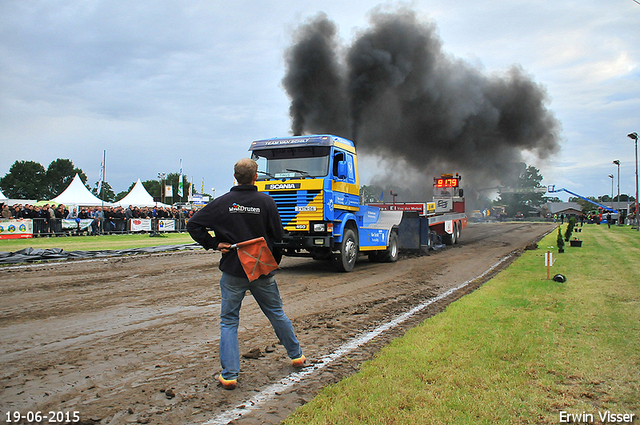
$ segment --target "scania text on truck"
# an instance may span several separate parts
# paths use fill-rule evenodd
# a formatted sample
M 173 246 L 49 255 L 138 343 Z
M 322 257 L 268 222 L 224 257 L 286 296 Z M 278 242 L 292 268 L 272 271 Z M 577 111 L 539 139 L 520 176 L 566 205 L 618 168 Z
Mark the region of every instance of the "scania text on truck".
M 251 145 L 252 158 L 258 163 L 259 178 L 256 184 L 259 190 L 273 197 L 280 213 L 285 233 L 283 240 L 275 243 L 283 255 L 311 257 L 320 260 L 332 260 L 340 272 L 352 270 L 360 253 L 367 254 L 372 261 L 394 262 L 398 259 L 400 249 L 430 249 L 440 236 L 445 243 L 455 243 L 466 223 L 461 189 L 448 187 L 449 197 L 434 198 L 433 211 L 414 212 L 388 206 L 360 205 L 357 155 L 354 143 L 347 139 L 331 135 L 312 135 L 261 140 L 254 141 Z

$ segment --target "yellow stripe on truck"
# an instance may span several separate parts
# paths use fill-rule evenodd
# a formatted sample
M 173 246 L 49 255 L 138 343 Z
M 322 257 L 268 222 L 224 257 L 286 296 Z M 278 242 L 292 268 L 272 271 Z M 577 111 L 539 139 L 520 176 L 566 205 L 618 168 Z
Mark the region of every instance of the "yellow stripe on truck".
M 285 230 L 292 231 L 309 231 L 309 223 L 312 221 L 323 221 L 323 193 L 322 191 L 314 197 L 314 199 L 304 206 L 298 206 L 301 210 L 296 215 L 294 219 L 289 224 L 284 227 Z M 303 228 L 298 226 L 305 226 Z
M 359 246 L 359 250 L 362 251 L 377 251 L 384 250 L 388 247 L 386 246 Z
M 338 192 L 347 193 L 347 194 L 359 196 L 359 187 L 355 184 L 351 184 L 349 183 L 332 181 L 332 191 L 334 192 Z

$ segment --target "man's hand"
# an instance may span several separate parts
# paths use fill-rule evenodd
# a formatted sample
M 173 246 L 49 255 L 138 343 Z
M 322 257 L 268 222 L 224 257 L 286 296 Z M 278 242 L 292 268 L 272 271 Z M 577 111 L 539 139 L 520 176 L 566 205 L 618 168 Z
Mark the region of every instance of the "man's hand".
M 231 244 L 224 242 L 220 242 L 217 247 L 217 249 L 221 251 L 223 254 L 231 251 Z

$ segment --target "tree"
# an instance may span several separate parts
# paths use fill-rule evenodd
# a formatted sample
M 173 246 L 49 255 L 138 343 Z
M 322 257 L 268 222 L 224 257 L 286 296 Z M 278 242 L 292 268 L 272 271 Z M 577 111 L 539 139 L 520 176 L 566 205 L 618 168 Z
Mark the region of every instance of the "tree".
M 8 198 L 22 199 L 48 199 L 48 188 L 45 169 L 40 163 L 32 161 L 16 161 L 10 168 L 9 172 L 0 180 L 0 188 Z
M 161 196 L 160 183 L 158 180 L 147 180 L 143 182 L 142 183 L 143 186 L 151 196 L 155 199 L 160 199 Z
M 74 167 L 73 162 L 68 159 L 61 159 L 59 158 L 49 164 L 46 173 L 46 178 L 48 189 L 48 194 L 47 198 L 52 198 L 63 192 L 69 185 L 76 174 L 78 174 L 83 182 L 83 183 L 87 181 L 87 177 L 81 169 Z
M 121 200 L 130 192 L 128 191 L 123 191 L 119 192 L 115 195 L 114 202 L 116 202 Z
M 134 186 L 135 186 L 136 182 L 132 182 L 134 183 L 131 183 L 127 190 L 119 192 L 115 195 L 114 202 L 120 201 L 122 199 L 126 196 L 127 196 Z
M 545 188 L 541 184 L 543 177 L 538 169 L 533 166 L 528 166 L 524 163 L 520 163 L 520 173 L 514 181 L 513 192 L 501 193 L 499 199 L 495 202 L 499 205 L 505 205 L 506 214 L 513 217 L 517 212 L 521 212 L 525 213 L 536 207 L 541 206 L 548 201 L 541 189 Z
M 116 196 L 115 193 L 110 185 L 107 181 L 103 181 L 101 186 L 100 193 L 98 193 L 98 184 L 101 182 L 96 182 L 95 187 L 90 191 L 100 199 L 106 202 L 114 202 Z
M 360 202 L 363 204 L 378 202 L 380 201 L 380 195 L 383 189 L 378 186 L 364 185 L 360 187 Z

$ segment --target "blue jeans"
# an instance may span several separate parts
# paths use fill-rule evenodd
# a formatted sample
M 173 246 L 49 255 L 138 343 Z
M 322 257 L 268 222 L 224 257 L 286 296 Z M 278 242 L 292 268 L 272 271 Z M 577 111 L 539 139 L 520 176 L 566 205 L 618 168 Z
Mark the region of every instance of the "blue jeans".
M 234 276 L 223 272 L 220 281 L 221 292 L 220 355 L 222 370 L 222 378 L 227 379 L 237 379 L 240 369 L 238 337 L 239 313 L 243 299 L 247 290 L 249 290 L 265 315 L 269 320 L 277 336 L 287 351 L 288 356 L 292 359 L 301 357 L 302 352 L 290 321 L 283 309 L 283 305 L 275 278 L 263 276 L 252 282 L 246 278 Z

